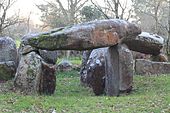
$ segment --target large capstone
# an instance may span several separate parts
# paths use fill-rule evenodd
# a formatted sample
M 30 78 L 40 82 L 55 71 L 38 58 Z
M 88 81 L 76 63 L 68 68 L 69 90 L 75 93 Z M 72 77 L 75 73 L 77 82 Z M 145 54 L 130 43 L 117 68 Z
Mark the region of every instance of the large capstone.
M 47 32 L 28 36 L 23 40 L 21 41 L 26 44 L 39 49 L 54 50 L 85 50 L 103 47 L 112 46 L 117 44 L 121 38 L 126 37 L 135 37 L 142 32 L 141 31 L 136 25 L 135 25 L 126 21 L 117 19 L 110 19 L 106 20 L 100 20 L 84 23 L 62 28 L 58 28 L 54 30 Z
M 13 39 L 12 39 L 8 37 L 0 37 L 0 80 L 7 80 L 12 79 L 15 75 L 16 70 L 17 66 L 17 52 L 16 45 Z
M 132 90 L 133 72 L 133 57 L 131 52 L 126 46 L 118 45 L 117 46 L 109 47 L 105 55 L 106 62 L 105 65 L 105 79 L 106 77 L 105 86 L 106 94 L 110 96 L 119 96 L 120 92 L 130 92 Z
M 122 43 L 125 43 L 128 47 L 131 50 L 147 54 L 157 55 L 160 54 L 162 47 L 163 49 L 164 39 L 162 37 L 155 34 L 151 34 L 146 32 L 143 32 L 136 37 L 135 38 L 133 37 L 124 38 L 122 41 Z
M 55 67 L 52 65 L 46 64 L 39 55 L 34 52 L 30 52 L 30 53 L 21 56 L 18 68 L 17 67 L 17 72 L 15 76 L 14 84 L 16 88 L 20 90 L 22 92 L 26 94 L 36 94 L 34 93 L 43 94 L 53 94 L 55 89 Z
M 135 65 L 135 70 L 136 74 L 141 75 L 156 75 L 165 74 L 169 74 L 170 72 L 170 63 L 168 62 L 156 62 L 148 60 L 142 59 L 137 59 Z

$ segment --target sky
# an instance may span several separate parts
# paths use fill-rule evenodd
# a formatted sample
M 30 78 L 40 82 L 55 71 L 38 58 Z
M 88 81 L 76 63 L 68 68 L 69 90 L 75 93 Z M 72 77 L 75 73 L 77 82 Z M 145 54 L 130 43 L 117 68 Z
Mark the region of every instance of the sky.
M 30 14 L 31 12 L 31 21 L 32 19 L 34 23 L 37 24 L 41 24 L 40 17 L 41 13 L 39 9 L 37 8 L 35 4 L 38 4 L 43 3 L 43 0 L 17 0 L 17 2 L 12 6 L 10 12 L 9 10 L 9 15 L 12 15 L 18 12 L 19 12 L 19 14 L 23 17 L 28 17 Z
M 21 16 L 26 17 L 28 17 L 30 14 L 31 12 L 31 20 L 33 20 L 34 24 L 42 24 L 42 22 L 40 20 L 41 13 L 39 9 L 37 8 L 35 4 L 41 4 L 45 1 L 43 0 L 17 0 L 17 1 L 13 6 L 9 12 L 9 15 L 12 15 L 18 12 L 19 11 Z M 96 3 L 96 2 L 101 5 L 103 0 L 92 0 Z M 68 1 L 66 0 L 60 0 L 63 2 Z M 130 4 L 129 1 L 128 4 Z M 51 0 L 46 0 L 49 1 Z M 125 0 L 121 0 L 123 1 Z

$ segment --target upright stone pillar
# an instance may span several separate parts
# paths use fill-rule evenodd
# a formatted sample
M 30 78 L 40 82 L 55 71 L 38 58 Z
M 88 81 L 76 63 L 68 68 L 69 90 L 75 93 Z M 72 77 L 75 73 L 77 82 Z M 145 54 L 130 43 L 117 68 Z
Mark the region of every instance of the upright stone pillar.
M 119 56 L 118 47 L 117 45 L 115 46 L 109 47 L 106 53 L 106 57 L 105 61 L 106 59 L 105 66 L 105 75 L 106 73 L 105 78 L 106 76 L 105 85 L 105 90 L 107 95 L 110 96 L 118 96 L 119 94 L 119 84 L 120 86 L 119 81 L 120 81 L 119 78 L 120 80 L 119 73 Z
M 133 57 L 131 51 L 124 45 L 119 45 L 110 47 L 109 48 L 106 53 L 105 60 L 106 58 L 105 69 L 105 78 L 106 76 L 105 87 L 106 95 L 111 96 L 119 96 L 120 92 L 130 92 L 132 88 L 133 74 Z
M 119 81 L 120 79 L 119 84 L 119 91 L 122 92 L 127 92 L 127 93 L 131 91 L 132 89 L 133 78 L 134 68 L 133 57 L 132 52 L 128 49 L 126 45 L 121 45 L 118 47 L 119 57 L 119 78 L 120 76 Z

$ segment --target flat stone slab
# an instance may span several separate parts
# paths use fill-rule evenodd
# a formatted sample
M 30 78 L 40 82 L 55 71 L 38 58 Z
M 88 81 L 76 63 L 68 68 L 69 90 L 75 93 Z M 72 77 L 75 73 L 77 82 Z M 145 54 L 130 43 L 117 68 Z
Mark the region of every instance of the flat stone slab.
M 160 54 L 160 50 L 163 48 L 164 40 L 162 37 L 155 34 L 151 34 L 146 32 L 143 32 L 136 37 L 124 38 L 122 41 L 122 43 L 125 43 L 128 47 L 131 50 L 147 54 L 157 55 Z
M 136 74 L 143 75 L 154 75 L 165 74 L 169 74 L 170 72 L 170 63 L 168 62 L 156 62 L 143 59 L 137 59 L 135 64 L 135 68 Z
M 118 42 L 119 44 L 120 39 L 126 37 L 135 37 L 139 34 L 141 33 L 141 29 L 134 24 L 128 22 L 123 20 L 115 19 L 110 19 L 106 20 L 99 20 L 75 25 L 62 28 L 58 28 L 50 31 L 48 32 L 37 34 L 29 36 L 25 36 L 21 42 L 31 46 L 39 49 L 52 50 L 86 50 L 104 47 L 116 45 Z

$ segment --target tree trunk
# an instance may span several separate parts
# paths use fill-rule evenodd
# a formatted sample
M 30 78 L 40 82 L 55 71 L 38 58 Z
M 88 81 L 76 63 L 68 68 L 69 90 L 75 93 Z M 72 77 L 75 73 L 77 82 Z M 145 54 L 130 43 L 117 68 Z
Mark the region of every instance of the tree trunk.
M 119 8 L 118 10 L 119 6 L 119 0 L 116 0 L 115 5 L 115 14 L 117 19 L 119 19 L 119 15 L 118 12 Z
M 169 3 L 169 10 L 168 23 L 169 27 L 168 30 L 168 38 L 166 44 L 167 48 L 166 46 L 166 53 L 168 57 L 168 62 L 170 59 L 170 50 L 168 49 L 170 49 L 169 45 L 170 37 L 170 0 Z

